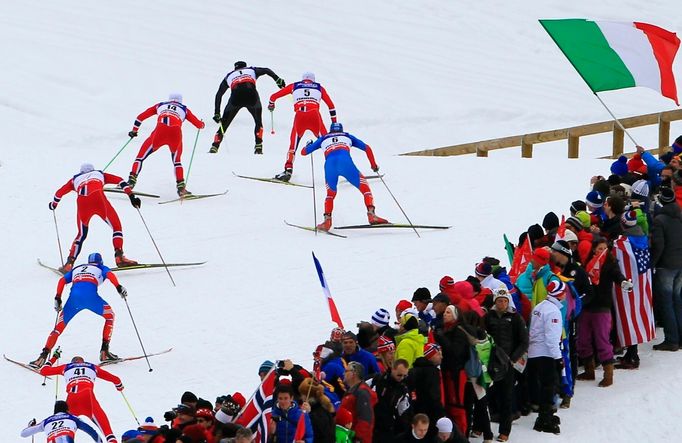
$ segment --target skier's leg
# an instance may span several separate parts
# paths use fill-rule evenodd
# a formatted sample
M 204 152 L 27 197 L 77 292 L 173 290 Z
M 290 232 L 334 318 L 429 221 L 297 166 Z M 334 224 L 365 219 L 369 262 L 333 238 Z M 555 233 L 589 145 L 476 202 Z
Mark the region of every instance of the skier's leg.
M 225 108 L 222 117 L 220 121 L 220 125 L 214 137 L 214 140 L 212 144 L 211 152 L 217 152 L 220 145 L 229 126 L 234 119 L 238 112 L 241 108 L 241 106 L 236 106 L 229 101 Z
M 112 430 L 110 423 L 106 414 L 100 405 L 92 392 L 91 391 L 90 398 L 92 415 L 90 417 L 93 421 L 100 429 L 105 436 L 107 443 L 117 443 L 116 438 Z
M 54 347 L 59 337 L 64 330 L 67 324 L 64 320 L 64 313 L 65 312 L 61 311 L 58 316 L 58 320 L 53 329 L 50 333 L 46 341 L 44 348 L 50 350 Z
M 254 119 L 254 125 L 255 145 L 262 145 L 263 140 L 262 138 L 263 134 L 262 113 L 262 106 L 259 99 L 256 99 L 255 103 L 251 106 L 247 106 L 247 109 Z
M 141 171 L 143 165 L 143 161 L 151 154 L 156 151 L 156 147 L 154 146 L 154 142 L 156 135 L 156 129 L 151 134 L 143 143 L 140 148 L 131 168 L 130 176 L 136 179 Z
M 91 209 L 89 204 L 84 203 L 78 205 L 77 214 L 77 223 L 78 231 L 76 236 L 72 243 L 67 260 L 67 264 L 73 264 L 80 253 L 84 242 L 87 237 L 89 221 L 95 212 Z

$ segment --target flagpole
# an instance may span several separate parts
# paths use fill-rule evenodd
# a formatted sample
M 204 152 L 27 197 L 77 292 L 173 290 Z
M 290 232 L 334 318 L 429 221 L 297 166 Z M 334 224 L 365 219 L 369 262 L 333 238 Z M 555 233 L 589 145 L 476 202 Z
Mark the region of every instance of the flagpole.
M 599 96 L 596 92 L 592 91 L 594 95 L 609 113 L 618 125 L 624 132 L 633 143 L 635 146 L 639 146 L 639 145 L 634 139 L 621 122 L 614 114 L 601 98 Z

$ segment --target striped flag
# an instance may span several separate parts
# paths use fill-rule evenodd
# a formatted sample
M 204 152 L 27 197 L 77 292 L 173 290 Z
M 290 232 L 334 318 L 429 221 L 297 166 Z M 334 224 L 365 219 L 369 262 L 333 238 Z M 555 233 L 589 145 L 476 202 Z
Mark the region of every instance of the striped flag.
M 327 299 L 330 312 L 331 316 L 331 320 L 337 324 L 339 328 L 344 329 L 344 327 L 336 306 L 332 297 L 325 277 L 320 263 L 313 252 L 312 254 L 317 273 L 324 293 Z
M 264 378 L 256 391 L 249 400 L 236 418 L 235 423 L 252 430 L 254 434 L 253 442 L 267 443 L 268 439 L 268 425 L 271 415 L 273 403 L 273 395 L 275 387 L 276 372 L 274 366 Z
M 634 286 L 632 291 L 625 291 L 619 286 L 614 286 L 613 299 L 616 315 L 615 319 L 618 341 L 621 346 L 628 346 L 648 342 L 655 338 L 655 328 L 652 304 L 652 272 L 650 268 L 650 253 L 646 236 L 621 236 L 615 241 L 614 252 L 618 260 L 621 271 L 626 278 L 632 281 Z

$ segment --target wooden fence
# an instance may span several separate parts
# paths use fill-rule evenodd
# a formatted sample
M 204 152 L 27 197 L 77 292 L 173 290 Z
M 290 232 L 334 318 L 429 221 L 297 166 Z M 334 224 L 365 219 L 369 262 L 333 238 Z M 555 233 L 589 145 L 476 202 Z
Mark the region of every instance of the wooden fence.
M 602 122 L 560 129 L 501 138 L 406 153 L 401 155 L 424 156 L 448 156 L 470 154 L 474 153 L 479 157 L 487 157 L 489 151 L 521 146 L 521 157 L 526 158 L 531 158 L 533 154 L 533 145 L 540 143 L 568 140 L 568 158 L 578 158 L 580 137 L 611 132 L 612 136 L 612 153 L 611 158 L 616 158 L 623 154 L 625 132 L 612 120 Z M 670 147 L 670 122 L 682 120 L 682 109 L 648 114 L 619 119 L 626 129 L 658 124 L 658 151 L 662 154 Z

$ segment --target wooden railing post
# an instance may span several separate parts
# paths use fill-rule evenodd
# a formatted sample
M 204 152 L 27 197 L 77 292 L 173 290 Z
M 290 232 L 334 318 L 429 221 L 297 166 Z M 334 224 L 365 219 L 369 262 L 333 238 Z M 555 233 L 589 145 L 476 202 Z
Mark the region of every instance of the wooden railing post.
M 527 143 L 525 140 L 525 136 L 522 136 L 521 142 L 521 146 L 522 158 L 532 158 L 533 154 L 533 144 L 531 143 Z
M 670 121 L 663 118 L 663 113 L 660 113 L 658 122 L 659 126 L 658 148 L 658 152 L 659 156 L 664 154 L 667 150 L 670 145 Z
M 479 157 L 488 157 L 488 150 L 480 145 L 476 147 L 476 156 Z
M 570 128 L 568 131 L 568 159 L 574 159 L 579 158 L 579 137 L 570 134 Z
M 619 158 L 624 152 L 624 131 L 614 121 L 613 128 L 613 141 L 612 158 L 615 159 Z

